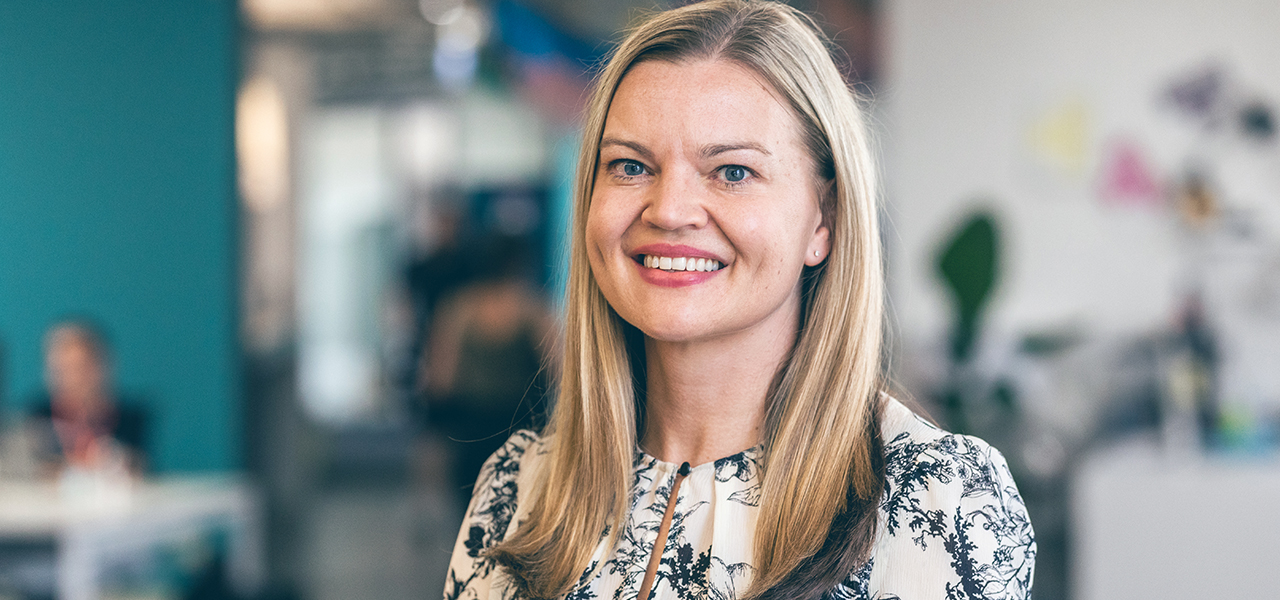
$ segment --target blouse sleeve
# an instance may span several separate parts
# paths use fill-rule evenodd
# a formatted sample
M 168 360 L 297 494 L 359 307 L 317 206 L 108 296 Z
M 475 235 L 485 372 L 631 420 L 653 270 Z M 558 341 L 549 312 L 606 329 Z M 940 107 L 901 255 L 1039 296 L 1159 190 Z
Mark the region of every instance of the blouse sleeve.
M 1036 550 L 1033 531 L 1024 504 L 1003 456 L 995 448 L 976 438 L 945 433 L 931 440 L 917 441 L 905 435 L 886 445 L 886 492 L 881 514 L 887 535 L 882 549 L 873 557 L 875 570 L 869 583 L 886 598 L 1030 600 Z
M 996 449 L 975 438 L 964 438 L 975 458 L 971 464 L 960 460 L 960 478 L 963 483 L 959 506 L 953 518 L 954 541 L 944 543 L 953 557 L 952 565 L 959 577 L 958 587 L 970 598 L 1029 600 L 1033 575 L 1036 550 L 1033 532 L 1024 502 L 1017 489 L 1005 459 Z
M 505 538 L 517 508 L 518 479 L 522 460 L 528 448 L 538 440 L 537 435 L 528 431 L 518 431 L 484 463 L 476 483 L 455 544 L 444 589 L 444 600 L 488 600 L 497 572 L 497 565 L 482 553 Z

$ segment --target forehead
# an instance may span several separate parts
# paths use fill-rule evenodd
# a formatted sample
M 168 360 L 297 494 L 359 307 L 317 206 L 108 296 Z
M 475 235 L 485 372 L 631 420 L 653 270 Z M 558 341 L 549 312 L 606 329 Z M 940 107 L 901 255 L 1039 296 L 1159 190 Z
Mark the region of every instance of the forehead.
M 799 124 L 789 105 L 762 76 L 739 63 L 721 59 L 704 59 L 694 61 L 674 62 L 651 60 L 635 64 L 621 81 L 614 95 L 606 120 L 605 132 L 638 135 L 670 134 L 703 138 L 748 136 L 759 141 L 775 144 L 795 144 L 799 138 Z
M 50 353 L 73 353 L 96 354 L 97 349 L 91 339 L 82 331 L 69 327 L 64 327 L 53 331 L 48 337 L 46 348 Z

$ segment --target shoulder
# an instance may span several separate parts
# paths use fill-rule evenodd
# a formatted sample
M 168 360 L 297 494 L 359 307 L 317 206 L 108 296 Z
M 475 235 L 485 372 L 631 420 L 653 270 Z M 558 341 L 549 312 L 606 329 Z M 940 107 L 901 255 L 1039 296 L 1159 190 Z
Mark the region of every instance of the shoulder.
M 479 474 L 473 498 L 473 504 L 482 490 L 480 485 L 485 482 L 490 484 L 514 480 L 521 474 L 522 468 L 543 452 L 546 440 L 543 435 L 531 430 L 523 429 L 512 433 L 505 443 L 486 460 Z
M 998 450 L 979 438 L 947 432 L 924 420 L 896 400 L 888 399 L 881 424 L 884 447 L 887 496 L 929 490 L 934 494 L 957 498 L 993 497 L 1002 501 L 1021 500 L 1005 460 Z
M 27 415 L 29 418 L 48 419 L 52 417 L 52 401 L 48 393 L 42 392 L 30 397 L 27 403 Z
M 881 423 L 884 442 L 886 490 L 881 505 L 882 550 L 897 559 L 910 557 L 909 562 L 936 566 L 938 580 L 947 594 L 963 591 L 976 598 L 1026 598 L 1029 594 L 1036 548 L 1027 511 L 1005 460 L 999 451 L 979 438 L 946 432 L 920 418 L 896 400 L 887 400 Z M 881 578 L 886 584 L 895 580 L 894 574 L 881 571 Z M 915 595 L 885 590 L 906 597 Z
M 521 430 L 512 434 L 503 446 L 487 459 L 476 482 L 471 499 L 454 547 L 446 587 L 445 599 L 476 599 L 485 597 L 496 571 L 496 565 L 484 556 L 483 552 L 506 538 L 519 509 L 521 499 L 531 475 L 545 450 L 546 438 L 530 430 Z
M 470 537 L 467 544 L 468 554 L 473 557 L 505 538 L 508 527 L 517 510 L 522 490 L 520 485 L 527 477 L 543 448 L 545 441 L 538 433 L 528 430 L 521 430 L 512 434 L 506 442 L 486 460 L 474 486 L 464 525 Z
M 137 432 L 139 436 L 148 423 L 150 415 L 143 401 L 133 397 L 121 396 L 117 398 L 115 409 L 117 418 L 117 431 Z

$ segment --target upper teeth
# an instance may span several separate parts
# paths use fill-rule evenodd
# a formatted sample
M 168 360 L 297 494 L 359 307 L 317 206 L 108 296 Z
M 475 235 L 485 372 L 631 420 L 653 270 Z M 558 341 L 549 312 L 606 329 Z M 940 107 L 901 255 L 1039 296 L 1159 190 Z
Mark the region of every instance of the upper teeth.
M 662 257 L 651 255 L 645 255 L 643 259 L 644 266 L 651 268 L 673 271 L 714 271 L 721 268 L 720 263 L 715 260 L 702 258 L 680 257 Z

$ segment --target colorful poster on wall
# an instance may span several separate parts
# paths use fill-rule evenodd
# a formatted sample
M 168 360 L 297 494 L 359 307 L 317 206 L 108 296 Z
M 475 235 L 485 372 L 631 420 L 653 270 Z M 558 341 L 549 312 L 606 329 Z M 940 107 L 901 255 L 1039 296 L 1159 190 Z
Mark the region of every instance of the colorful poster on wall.
M 1204 125 L 1211 125 L 1217 120 L 1227 101 L 1227 88 L 1228 76 L 1224 65 L 1214 62 L 1210 62 L 1205 65 L 1174 78 L 1165 88 L 1162 94 L 1163 99 L 1187 118 Z
M 1159 177 L 1141 145 L 1131 138 L 1120 137 L 1111 141 L 1104 150 L 1099 173 L 1099 196 L 1105 204 L 1120 206 L 1129 206 L 1152 207 L 1163 205 L 1164 199 Z
M 1068 176 L 1079 177 L 1085 171 L 1089 144 L 1090 114 L 1087 106 L 1082 100 L 1069 100 L 1046 110 L 1033 119 L 1026 130 L 1026 142 L 1032 158 L 1037 164 Z

